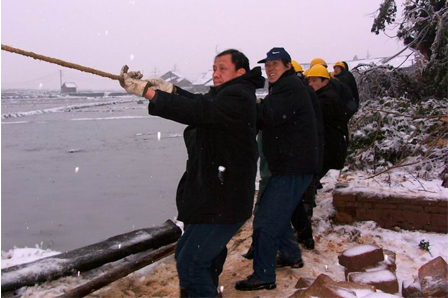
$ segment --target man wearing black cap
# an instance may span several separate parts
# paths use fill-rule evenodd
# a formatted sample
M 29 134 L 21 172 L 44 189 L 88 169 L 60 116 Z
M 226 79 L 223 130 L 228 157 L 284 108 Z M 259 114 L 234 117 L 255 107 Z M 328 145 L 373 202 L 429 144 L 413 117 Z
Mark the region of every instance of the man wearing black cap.
M 246 279 L 237 282 L 235 286 L 237 290 L 247 291 L 265 289 L 274 289 L 276 285 L 276 278 L 275 271 L 276 267 L 289 266 L 293 268 L 303 267 L 300 250 L 293 234 L 290 221 L 292 213 L 296 207 L 303 193 L 307 188 L 314 174 L 318 172 L 318 140 L 315 116 L 312 103 L 307 90 L 305 86 L 297 76 L 291 66 L 291 58 L 284 48 L 273 48 L 267 53 L 267 57 L 257 63 L 265 63 L 266 74 L 269 81 L 269 93 L 266 97 L 257 107 L 257 127 L 263 131 L 262 147 L 272 175 L 260 200 L 259 206 L 255 214 L 253 226 L 253 241 L 254 245 L 253 274 Z M 276 259 L 277 252 L 281 253 L 280 258 Z

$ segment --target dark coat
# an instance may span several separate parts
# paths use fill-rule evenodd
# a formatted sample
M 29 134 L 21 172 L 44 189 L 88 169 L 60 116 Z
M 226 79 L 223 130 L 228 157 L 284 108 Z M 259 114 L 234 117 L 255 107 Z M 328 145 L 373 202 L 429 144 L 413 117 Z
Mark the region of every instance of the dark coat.
M 347 152 L 348 136 L 348 130 L 346 116 L 342 103 L 341 90 L 341 83 L 333 80 L 329 80 L 329 83 L 324 87 L 316 91 L 319 101 L 322 113 L 324 128 L 324 161 L 323 163 L 324 173 L 330 169 L 341 169 L 343 168 Z
M 313 107 L 315 115 L 316 120 L 316 124 L 318 139 L 318 170 L 317 168 L 318 173 L 321 173 L 323 169 L 324 146 L 325 141 L 324 138 L 324 133 L 323 118 L 319 100 L 313 88 L 309 86 L 307 86 L 307 90 L 311 100 Z
M 301 175 L 318 173 L 318 137 L 315 116 L 312 103 L 306 87 L 291 69 L 287 71 L 274 83 L 269 86 L 269 93 L 258 106 L 258 119 L 257 124 L 259 128 L 263 130 L 263 151 L 266 157 L 271 174 L 290 175 Z
M 337 75 L 335 75 L 335 78 L 341 82 L 344 83 L 349 86 L 356 103 L 356 111 L 359 107 L 359 92 L 357 86 L 356 80 L 351 72 L 341 67 L 341 73 Z
M 253 205 L 256 170 L 258 156 L 256 138 L 256 104 L 255 89 L 264 87 L 264 79 L 261 75 L 261 70 L 258 66 L 245 75 L 236 78 L 217 87 L 212 87 L 209 93 L 203 95 L 190 93 L 179 88 L 176 94 L 170 94 L 160 91 L 156 91 L 156 96 L 150 101 L 148 113 L 189 125 L 184 132 L 184 138 L 187 149 L 188 158 L 185 172 L 179 183 L 176 197 L 178 212 L 178 220 L 188 224 L 232 224 L 244 221 L 251 217 Z M 220 166 L 225 167 L 225 171 L 220 174 L 218 170 Z

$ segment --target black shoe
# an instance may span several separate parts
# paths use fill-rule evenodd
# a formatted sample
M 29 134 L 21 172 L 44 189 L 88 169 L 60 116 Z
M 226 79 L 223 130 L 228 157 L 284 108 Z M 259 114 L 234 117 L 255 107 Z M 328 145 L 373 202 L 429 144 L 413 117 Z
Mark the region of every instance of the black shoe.
M 288 261 L 283 259 L 279 257 L 276 262 L 277 266 L 277 268 L 286 267 L 288 266 L 292 268 L 300 268 L 304 267 L 304 263 L 302 259 L 300 258 L 299 260 L 295 261 Z
M 254 256 L 254 250 L 252 245 L 247 252 L 247 253 L 242 255 L 243 257 L 247 259 L 252 260 Z
M 298 243 L 302 244 L 305 249 L 312 250 L 315 248 L 315 243 L 313 238 L 308 238 L 310 239 L 297 239 Z
M 276 288 L 276 282 L 266 282 L 258 280 L 254 275 L 250 275 L 247 279 L 238 281 L 236 282 L 235 287 L 236 290 L 244 291 L 263 290 L 261 289 L 271 290 Z

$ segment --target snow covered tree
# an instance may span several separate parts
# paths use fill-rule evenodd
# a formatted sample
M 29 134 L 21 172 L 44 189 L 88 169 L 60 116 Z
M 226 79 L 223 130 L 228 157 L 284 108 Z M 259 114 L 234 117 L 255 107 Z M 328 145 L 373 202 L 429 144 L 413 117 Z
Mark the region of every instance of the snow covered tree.
M 420 66 L 418 70 L 419 80 L 422 84 L 422 88 L 425 88 L 425 96 L 447 97 L 448 87 L 448 6 L 446 0 L 405 0 L 404 5 L 403 19 L 401 19 L 396 37 L 402 40 L 406 46 L 420 53 Z M 384 0 L 379 9 L 371 30 L 376 34 L 386 30 L 387 25 L 396 25 L 396 18 L 397 8 L 394 0 Z

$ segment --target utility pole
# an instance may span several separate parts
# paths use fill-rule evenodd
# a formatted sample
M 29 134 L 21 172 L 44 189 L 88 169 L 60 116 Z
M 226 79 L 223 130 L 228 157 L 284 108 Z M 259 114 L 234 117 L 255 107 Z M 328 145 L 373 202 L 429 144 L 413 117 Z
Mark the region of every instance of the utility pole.
M 60 88 L 62 91 L 62 70 L 60 70 Z

